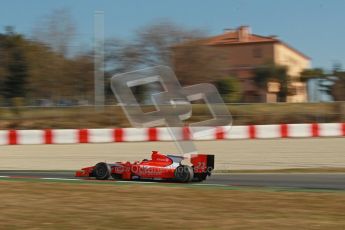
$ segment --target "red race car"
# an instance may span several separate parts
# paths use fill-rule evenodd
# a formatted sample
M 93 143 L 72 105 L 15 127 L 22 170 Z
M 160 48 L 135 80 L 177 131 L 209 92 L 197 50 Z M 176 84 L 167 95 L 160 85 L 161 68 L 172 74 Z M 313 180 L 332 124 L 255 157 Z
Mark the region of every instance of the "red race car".
M 162 154 L 157 151 L 152 151 L 151 160 L 144 159 L 142 162 L 137 161 L 133 163 L 127 162 L 122 162 L 108 163 L 102 162 L 98 163 L 94 166 L 83 168 L 75 173 L 75 177 L 93 177 L 99 180 L 105 180 L 110 178 L 128 180 L 167 180 L 179 182 L 202 181 L 212 174 L 210 173 L 214 168 L 214 155 L 199 154 L 191 155 L 190 160 L 191 165 L 184 165 L 180 162 L 186 158 L 179 156 Z

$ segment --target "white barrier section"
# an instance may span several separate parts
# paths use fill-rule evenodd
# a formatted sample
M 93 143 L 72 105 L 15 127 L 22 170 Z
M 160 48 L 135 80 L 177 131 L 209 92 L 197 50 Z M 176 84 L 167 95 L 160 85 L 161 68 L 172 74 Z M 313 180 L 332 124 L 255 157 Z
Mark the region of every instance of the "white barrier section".
M 123 141 L 147 141 L 149 140 L 148 135 L 148 128 L 123 128 Z
M 200 129 L 196 128 L 195 127 L 194 132 L 191 132 L 192 138 L 194 140 L 215 140 L 216 138 L 217 128 L 215 127 L 205 127 Z
M 281 136 L 281 130 L 280 125 L 257 125 L 255 126 L 256 130 L 256 138 L 280 138 Z
M 319 126 L 319 136 L 324 137 L 332 137 L 341 136 L 343 135 L 342 126 L 341 124 L 337 123 L 320 123 Z
M 169 132 L 169 129 L 165 127 L 161 127 L 157 128 L 157 136 L 158 140 L 163 141 L 170 141 L 174 140 L 174 139 L 171 132 L 174 132 L 176 140 L 181 140 L 183 139 L 182 128 L 173 127 L 175 128 L 169 128 L 171 129 Z
M 18 130 L 17 133 L 17 143 L 20 144 L 44 144 L 44 131 L 42 130 Z
M 114 129 L 88 129 L 88 139 L 90 143 L 102 143 L 113 142 L 114 140 Z
M 230 130 L 229 131 L 225 133 L 225 139 L 248 139 L 250 137 L 249 134 L 248 130 L 248 126 L 232 126 Z
M 0 130 L 0 145 L 7 145 L 8 143 L 8 131 L 6 130 Z
M 288 137 L 311 137 L 312 135 L 311 128 L 311 124 L 289 124 L 288 127 Z
M 53 138 L 52 143 L 55 144 L 64 144 L 75 143 L 79 143 L 78 138 L 78 130 L 76 129 L 55 129 L 57 130 L 52 130 L 52 134 Z

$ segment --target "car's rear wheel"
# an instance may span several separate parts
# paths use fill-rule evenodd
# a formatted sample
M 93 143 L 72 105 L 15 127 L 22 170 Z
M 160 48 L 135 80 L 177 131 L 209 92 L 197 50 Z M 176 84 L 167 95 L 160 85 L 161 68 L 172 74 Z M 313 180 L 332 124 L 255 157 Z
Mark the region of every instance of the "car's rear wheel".
M 110 166 L 106 163 L 105 162 L 101 162 L 96 164 L 94 169 L 93 171 L 93 175 L 97 178 L 95 179 L 101 180 L 105 180 L 109 178 L 111 174 L 111 170 Z
M 194 176 L 193 168 L 189 166 L 185 165 L 179 165 L 175 170 L 175 179 L 180 182 L 188 182 L 192 181 L 192 180 Z
M 202 181 L 206 180 L 207 176 L 207 174 L 205 173 L 195 173 L 194 176 L 193 181 L 198 182 L 202 182 Z

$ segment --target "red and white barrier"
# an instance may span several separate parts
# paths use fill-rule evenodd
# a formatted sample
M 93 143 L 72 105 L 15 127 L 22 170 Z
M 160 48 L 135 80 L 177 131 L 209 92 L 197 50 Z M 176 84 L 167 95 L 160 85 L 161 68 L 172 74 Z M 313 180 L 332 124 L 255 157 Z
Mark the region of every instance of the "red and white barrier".
M 61 144 L 84 143 L 98 143 L 121 142 L 156 141 L 171 141 L 172 138 L 167 128 L 130 128 L 98 129 L 58 129 L 36 130 L 0 130 L 0 145 L 33 144 Z M 178 134 L 178 140 L 217 140 L 240 139 L 286 138 L 313 137 L 345 137 L 345 123 L 315 123 L 313 124 L 297 124 L 263 125 L 236 126 L 228 127 L 221 127 L 213 128 L 211 132 L 203 136 L 193 136 L 188 127 L 180 128 L 175 128 Z

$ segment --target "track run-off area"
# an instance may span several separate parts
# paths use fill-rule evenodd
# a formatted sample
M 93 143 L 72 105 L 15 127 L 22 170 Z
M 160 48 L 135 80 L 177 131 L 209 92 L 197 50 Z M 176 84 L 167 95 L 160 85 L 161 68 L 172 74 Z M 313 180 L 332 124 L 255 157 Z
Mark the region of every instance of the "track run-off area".
M 30 145 L 0 146 L 0 178 L 21 178 L 25 177 L 67 180 L 75 180 L 73 171 L 86 166 L 90 166 L 102 161 L 108 162 L 141 160 L 145 158 L 149 158 L 152 150 L 157 150 L 164 154 L 174 154 L 179 153 L 173 142 L 134 142 L 128 143 L 89 144 Z M 215 154 L 216 170 L 268 170 L 298 168 L 345 168 L 345 138 L 300 138 L 298 139 L 238 140 L 216 141 L 195 141 L 199 153 Z M 330 189 L 345 190 L 345 173 L 229 173 L 223 174 L 215 173 L 204 182 L 198 184 L 194 183 L 193 186 L 213 185 L 220 186 L 260 186 L 317 189 Z

